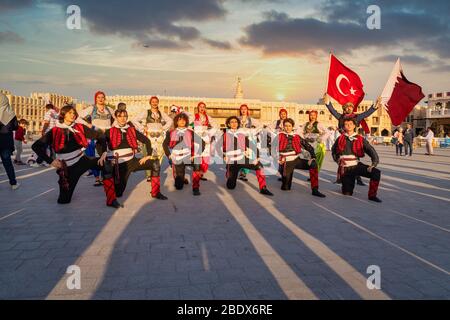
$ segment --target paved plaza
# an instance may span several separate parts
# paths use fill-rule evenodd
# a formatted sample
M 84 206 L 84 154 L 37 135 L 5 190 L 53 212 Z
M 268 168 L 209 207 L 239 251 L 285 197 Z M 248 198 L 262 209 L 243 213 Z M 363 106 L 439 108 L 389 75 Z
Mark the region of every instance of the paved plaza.
M 268 176 L 268 187 L 276 196 L 268 197 L 258 194 L 256 177 L 250 173 L 248 183 L 239 181 L 236 191 L 225 190 L 224 166 L 213 166 L 206 177 L 210 180 L 201 184 L 201 197 L 192 197 L 191 186 L 182 191 L 175 191 L 171 171 L 164 166 L 162 192 L 169 197 L 168 201 L 152 200 L 149 195 L 150 187 L 141 172 L 133 175 L 122 200 L 126 208 L 116 210 L 105 207 L 103 189 L 93 187 L 93 178 L 82 177 L 70 205 L 57 205 L 57 177 L 53 168 L 16 167 L 21 188 L 14 192 L 10 188 L 2 166 L 0 170 L 0 299 L 450 299 L 450 150 L 437 149 L 434 157 L 426 157 L 423 149 L 418 149 L 412 158 L 396 157 L 394 148 L 378 146 L 382 179 L 379 195 L 383 204 L 367 202 L 367 187 L 357 187 L 353 198 L 340 195 L 340 185 L 333 184 L 337 168 L 328 151 L 320 177 L 320 190 L 328 196 L 322 199 L 311 196 L 306 172 L 296 172 L 292 191 L 282 192 L 276 176 Z M 369 290 L 366 283 L 368 266 L 379 266 L 381 273 L 381 290 Z M 81 289 L 68 290 L 66 269 L 74 264 L 81 269 Z

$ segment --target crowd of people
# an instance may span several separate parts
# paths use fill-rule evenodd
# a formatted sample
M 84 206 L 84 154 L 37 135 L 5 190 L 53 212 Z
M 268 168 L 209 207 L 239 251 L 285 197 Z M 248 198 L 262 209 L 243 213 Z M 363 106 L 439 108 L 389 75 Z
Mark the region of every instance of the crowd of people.
M 378 163 L 378 156 L 372 146 L 356 132 L 361 116 L 350 113 L 337 114 L 340 126 L 334 131 L 324 127 L 318 120 L 318 113 L 314 110 L 309 111 L 309 122 L 297 126 L 285 109 L 280 110 L 279 119 L 269 126 L 265 126 L 252 117 L 248 105 L 241 105 L 238 116 L 232 116 L 226 119 L 226 129 L 222 130 L 208 114 L 206 104 L 199 101 L 195 115 L 189 114 L 179 107 L 172 107 L 169 115 L 159 109 L 159 99 L 153 96 L 149 102 L 150 106 L 130 120 L 125 104 L 121 104 L 114 110 L 106 105 L 106 95 L 100 91 L 95 94 L 95 104 L 79 113 L 74 106 L 67 105 L 58 110 L 52 104 L 47 105 L 41 138 L 32 144 L 32 149 L 37 156 L 36 165 L 44 162 L 55 168 L 58 175 L 59 190 L 58 203 L 70 203 L 80 177 L 88 171 L 97 178 L 94 186 L 103 186 L 107 206 L 118 208 L 123 206 L 118 200 L 125 192 L 130 175 L 137 171 L 146 171 L 146 177 L 150 187 L 150 197 L 161 200 L 167 200 L 161 189 L 160 173 L 165 156 L 172 170 L 175 189 L 180 190 L 191 183 L 193 196 L 201 196 L 200 187 L 211 164 L 218 163 L 218 157 L 226 167 L 226 187 L 230 190 L 237 188 L 237 179 L 248 181 L 248 172 L 255 171 L 260 193 L 267 196 L 274 196 L 267 184 L 265 170 L 268 158 L 272 160 L 278 170 L 281 190 L 291 190 L 294 170 L 308 170 L 312 196 L 325 197 L 319 190 L 319 176 L 326 151 L 331 150 L 338 167 L 338 179 L 342 185 L 342 194 L 351 195 L 358 176 L 370 177 L 369 200 L 381 202 L 377 195 L 380 172 L 375 168 Z M 15 142 L 2 148 L 2 159 L 13 189 L 17 186 L 11 159 L 12 151 L 16 149 L 16 163 L 22 163 L 20 152 L 25 139 L 26 120 L 18 122 L 5 97 L 2 101 L 1 130 L 5 137 L 15 131 Z M 358 160 L 367 153 L 373 161 L 369 167 Z M 186 177 L 187 170 L 191 171 L 191 182 Z
M 151 97 L 149 106 L 130 120 L 124 103 L 119 104 L 115 110 L 107 106 L 105 93 L 98 91 L 94 97 L 95 104 L 78 113 L 74 106 L 66 105 L 59 110 L 51 104 L 47 104 L 41 138 L 32 144 L 32 149 L 36 155 L 36 166 L 47 164 L 57 169 L 59 188 L 58 204 L 70 203 L 79 178 L 86 173 L 95 176 L 95 186 L 103 186 L 106 198 L 106 205 L 116 208 L 123 207 L 117 200 L 124 194 L 130 174 L 137 171 L 146 171 L 146 178 L 149 183 L 151 197 L 161 200 L 168 199 L 161 191 L 160 173 L 165 156 L 172 170 L 175 189 L 180 190 L 189 183 L 185 173 L 190 169 L 193 196 L 200 196 L 200 182 L 207 181 L 206 174 L 210 165 L 220 159 L 226 167 L 226 187 L 231 190 L 237 188 L 237 180 L 248 181 L 247 175 L 251 171 L 255 172 L 261 195 L 273 196 L 267 185 L 264 170 L 268 159 L 277 165 L 281 190 L 291 190 L 294 170 L 308 170 L 312 196 L 325 197 L 319 190 L 319 175 L 326 152 L 330 151 L 338 166 L 336 182 L 342 184 L 342 194 L 352 195 L 356 183 L 364 185 L 360 176 L 370 178 L 368 199 L 377 202 L 382 201 L 376 196 L 381 174 L 376 167 L 379 161 L 377 152 L 363 136 L 357 133 L 361 121 L 379 108 L 380 100 L 363 114 L 355 114 L 352 103 L 344 104 L 340 113 L 333 107 L 328 96 L 324 96 L 325 105 L 338 121 L 338 126 L 326 128 L 319 122 L 317 110 L 309 110 L 309 121 L 297 125 L 284 108 L 279 111 L 279 118 L 267 127 L 251 116 L 249 107 L 244 104 L 239 107 L 239 116 L 232 116 L 226 119 L 226 129 L 222 130 L 208 113 L 205 102 L 199 102 L 195 114 L 190 114 L 179 107 L 173 106 L 168 114 L 159 109 L 159 98 Z M 18 187 L 11 158 L 14 148 L 16 152 L 14 163 L 24 164 L 21 158 L 22 146 L 25 142 L 27 122 L 24 118 L 18 121 L 5 95 L 1 95 L 0 129 L 2 161 L 13 189 Z M 412 155 L 413 127 L 408 124 L 406 130 L 399 129 L 394 136 L 397 153 L 402 155 L 404 145 L 406 154 Z M 365 165 L 359 160 L 367 155 L 371 158 L 371 165 Z M 430 129 L 427 139 L 433 134 Z M 428 153 L 432 154 L 432 149 L 427 148 Z

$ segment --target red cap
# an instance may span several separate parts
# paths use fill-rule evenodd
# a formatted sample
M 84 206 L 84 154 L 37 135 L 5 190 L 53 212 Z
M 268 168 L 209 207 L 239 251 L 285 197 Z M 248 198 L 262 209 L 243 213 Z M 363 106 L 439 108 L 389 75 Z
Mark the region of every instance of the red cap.
M 284 113 L 288 114 L 287 110 L 283 108 L 281 110 L 280 108 L 279 114 L 281 114 L 282 112 L 286 112 Z
M 159 102 L 159 98 L 156 96 L 152 96 L 149 101 L 151 102 L 154 98 L 155 99 Z

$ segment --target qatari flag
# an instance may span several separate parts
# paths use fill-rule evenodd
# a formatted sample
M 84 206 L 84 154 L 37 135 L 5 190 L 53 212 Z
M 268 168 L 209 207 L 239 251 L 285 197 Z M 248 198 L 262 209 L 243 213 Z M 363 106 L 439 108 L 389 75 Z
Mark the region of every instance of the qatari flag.
M 384 105 L 391 119 L 393 125 L 396 126 L 400 125 L 417 104 L 425 97 L 420 86 L 407 80 L 403 72 L 400 59 L 398 59 L 383 91 L 381 96 L 383 105 Z

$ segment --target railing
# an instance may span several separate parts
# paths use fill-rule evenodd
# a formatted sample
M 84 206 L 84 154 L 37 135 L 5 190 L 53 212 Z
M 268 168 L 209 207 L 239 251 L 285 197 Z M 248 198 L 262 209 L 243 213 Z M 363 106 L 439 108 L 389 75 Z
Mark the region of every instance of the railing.
M 444 110 L 433 111 L 431 110 L 427 111 L 427 117 L 446 117 L 450 116 L 450 109 L 442 109 Z

